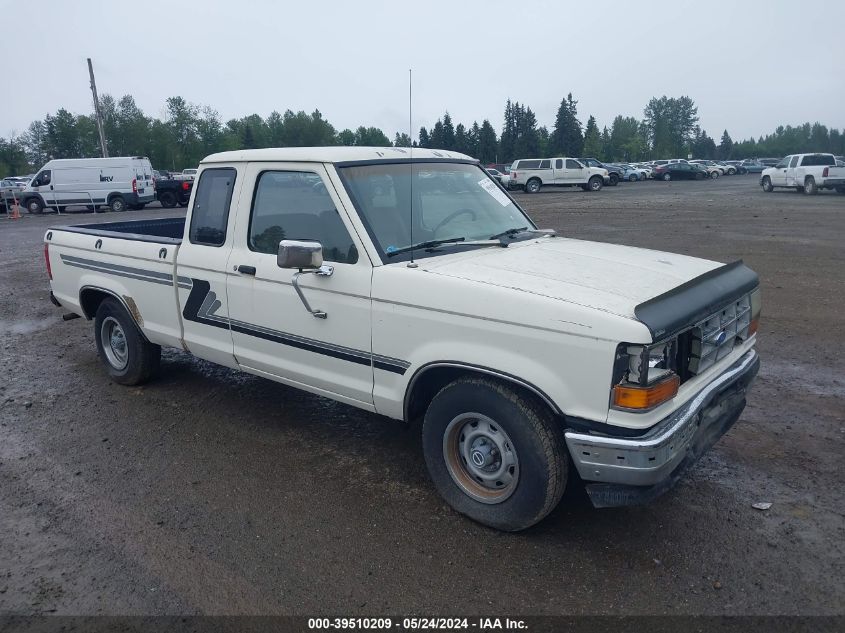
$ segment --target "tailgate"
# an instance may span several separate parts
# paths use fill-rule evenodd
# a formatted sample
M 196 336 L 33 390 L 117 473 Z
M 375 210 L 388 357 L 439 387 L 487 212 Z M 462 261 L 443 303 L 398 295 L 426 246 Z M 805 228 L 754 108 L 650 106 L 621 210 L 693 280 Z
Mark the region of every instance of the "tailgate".
M 175 240 L 161 241 L 128 239 L 124 236 L 109 236 L 102 232 L 98 235 L 75 232 L 59 228 L 48 230 L 45 236 L 52 274 L 51 287 L 54 295 L 63 306 L 78 314 L 94 318 L 85 300 L 86 293 L 104 291 L 118 298 L 130 312 L 149 340 L 154 343 L 181 346 L 181 326 L 177 305 L 175 284 L 179 282 L 175 277 L 175 263 L 179 245 Z

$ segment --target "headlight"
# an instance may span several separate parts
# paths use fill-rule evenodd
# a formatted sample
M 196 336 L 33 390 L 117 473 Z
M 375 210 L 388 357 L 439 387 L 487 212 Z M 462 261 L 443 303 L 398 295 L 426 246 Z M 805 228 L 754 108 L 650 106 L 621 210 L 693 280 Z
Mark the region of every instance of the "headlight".
M 649 410 L 676 396 L 681 379 L 675 371 L 678 353 L 678 342 L 676 337 L 667 341 L 650 345 L 620 345 L 617 351 L 617 362 L 611 401 L 614 408 L 640 412 Z

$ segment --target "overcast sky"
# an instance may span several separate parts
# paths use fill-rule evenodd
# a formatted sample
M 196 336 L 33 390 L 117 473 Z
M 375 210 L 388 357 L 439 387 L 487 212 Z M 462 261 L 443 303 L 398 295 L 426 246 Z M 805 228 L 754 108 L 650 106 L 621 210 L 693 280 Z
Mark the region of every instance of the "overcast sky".
M 579 119 L 594 114 L 600 126 L 609 125 L 616 114 L 640 117 L 649 97 L 689 95 L 698 106 L 701 126 L 717 140 L 726 127 L 735 140 L 772 132 L 777 125 L 819 121 L 831 127 L 845 128 L 845 0 L 728 0 L 641 0 L 593 2 L 535 2 L 527 0 L 310 1 L 202 0 L 191 1 L 0 0 L 4 36 L 0 40 L 4 84 L 0 106 L 0 136 L 23 132 L 30 122 L 64 107 L 78 114 L 92 111 L 86 57 L 93 57 L 99 94 L 132 94 L 147 115 L 163 117 L 165 98 L 176 95 L 217 110 L 223 121 L 248 114 L 319 109 L 337 129 L 362 125 L 381 127 L 389 137 L 408 128 L 408 68 L 414 71 L 413 136 L 422 124 L 429 127 L 447 108 L 456 123 L 488 118 L 499 132 L 506 98 L 528 104 L 551 130 L 560 100 L 570 90 L 578 101 Z M 18 24 L 20 37 L 9 36 Z

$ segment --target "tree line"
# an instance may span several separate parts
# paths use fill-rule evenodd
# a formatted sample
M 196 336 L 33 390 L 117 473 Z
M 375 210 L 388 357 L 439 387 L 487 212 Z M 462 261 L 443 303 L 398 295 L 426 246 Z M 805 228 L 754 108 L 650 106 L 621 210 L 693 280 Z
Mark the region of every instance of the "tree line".
M 407 133 L 396 132 L 392 140 L 377 126 L 338 130 L 317 109 L 312 112 L 275 111 L 265 118 L 256 113 L 224 123 L 214 108 L 192 104 L 178 96 L 166 99 L 164 119 L 147 116 L 128 94 L 117 100 L 106 94 L 101 97 L 101 111 L 110 155 L 147 155 L 156 169 L 177 170 L 197 165 L 204 156 L 220 151 L 272 147 L 347 145 L 376 146 L 414 146 L 458 151 L 476 157 L 484 163 L 509 163 L 518 158 L 550 156 L 593 156 L 606 161 L 639 161 L 657 158 L 685 157 L 730 159 L 753 157 L 779 157 L 792 153 L 817 151 L 845 155 L 845 133 L 818 123 L 779 127 L 769 135 L 734 142 L 726 129 L 717 142 L 699 127 L 698 108 L 690 97 L 653 97 L 644 108 L 642 118 L 619 115 L 602 128 L 591 114 L 584 125 L 579 118 L 576 100 L 571 93 L 562 99 L 551 128 L 540 124 L 530 106 L 508 99 L 505 105 L 502 128 L 498 134 L 489 120 L 455 124 L 448 111 L 429 129 L 422 127 L 413 141 Z M 63 108 L 41 120 L 33 121 L 24 133 L 0 139 L 0 176 L 31 173 L 52 158 L 96 157 L 100 154 L 96 121 L 93 114 L 74 114 Z

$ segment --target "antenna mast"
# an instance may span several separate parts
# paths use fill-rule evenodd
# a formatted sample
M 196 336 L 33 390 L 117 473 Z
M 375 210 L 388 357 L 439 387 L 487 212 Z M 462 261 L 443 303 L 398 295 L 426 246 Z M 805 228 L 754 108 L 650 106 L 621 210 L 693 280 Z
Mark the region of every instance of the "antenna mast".
M 91 58 L 87 58 L 90 80 L 90 86 L 92 91 L 93 97 L 95 114 L 99 136 L 102 155 L 103 158 L 108 158 L 107 146 L 100 107 L 99 103 Z
M 413 208 L 414 204 L 413 185 L 414 172 L 413 155 L 413 147 L 412 132 L 413 128 L 412 119 L 412 69 L 409 69 L 409 156 L 410 178 L 409 184 L 410 204 L 410 237 L 411 245 L 414 245 L 413 232 Z M 411 259 L 408 265 L 409 269 L 418 267 L 414 260 L 414 250 L 411 250 Z

